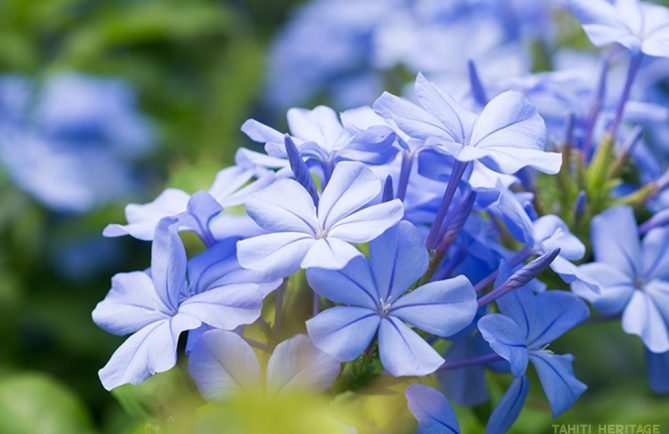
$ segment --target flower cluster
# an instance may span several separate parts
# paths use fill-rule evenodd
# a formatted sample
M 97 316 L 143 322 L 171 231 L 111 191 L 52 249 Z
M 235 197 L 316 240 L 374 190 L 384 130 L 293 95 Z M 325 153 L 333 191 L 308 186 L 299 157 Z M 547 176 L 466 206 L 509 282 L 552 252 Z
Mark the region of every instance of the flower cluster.
M 49 77 L 42 83 L 14 75 L 0 76 L 0 160 L 15 183 L 49 208 L 63 213 L 83 213 L 96 206 L 121 198 L 128 198 L 139 183 L 132 169 L 133 163 L 148 152 L 153 145 L 154 133 L 147 120 L 136 110 L 134 93 L 123 81 L 89 76 L 73 73 L 59 73 Z
M 621 83 L 608 79 L 613 53 L 604 52 L 599 82 L 585 83 L 579 73 L 560 71 L 490 81 L 481 80 L 474 63 L 469 63 L 467 95 L 451 92 L 418 73 L 411 98 L 384 92 L 370 105 L 338 113 L 326 106 L 289 109 L 287 133 L 251 119 L 241 129 L 266 152 L 239 149 L 235 166 L 220 171 L 210 189 L 192 194 L 169 188 L 151 203 L 126 207 L 127 225 L 108 225 L 105 236 L 129 235 L 153 243 L 150 269 L 115 275 L 109 295 L 93 311 L 93 321 L 113 334 L 130 335 L 99 374 L 107 390 L 128 383 L 137 384 L 176 365 L 179 336 L 187 332 L 188 368 L 203 397 L 218 402 L 260 383 L 272 393 L 292 388 L 325 391 L 337 381 L 336 393 L 355 392 L 356 375 L 405 377 L 407 406 L 418 422 L 418 433 L 457 433 L 460 429 L 451 402 L 470 407 L 489 400 L 485 373 L 513 378 L 487 421 L 487 433 L 507 433 L 521 412 L 530 388 L 542 388 L 555 418 L 571 408 L 588 387 L 575 376 L 573 355 L 552 353 L 550 343 L 586 321 L 592 308 L 600 318 L 621 319 L 624 331 L 640 336 L 648 351 L 651 386 L 659 392 L 669 392 L 669 229 L 669 205 L 662 193 L 669 180 L 641 134 L 648 116 L 632 117 L 634 84 L 655 57 L 669 57 L 669 10 L 633 0 L 571 0 L 570 7 L 594 45 L 615 44 L 615 55 L 630 64 Z M 193 232 L 201 242 L 199 253 L 189 258 L 182 238 L 179 232 Z M 265 375 L 255 349 L 270 356 Z M 532 384 L 526 372 L 531 364 L 540 384 Z M 640 216 L 653 215 L 638 226 L 633 210 Z M 641 177 L 621 176 L 636 168 Z M 441 391 L 430 386 L 436 378 Z

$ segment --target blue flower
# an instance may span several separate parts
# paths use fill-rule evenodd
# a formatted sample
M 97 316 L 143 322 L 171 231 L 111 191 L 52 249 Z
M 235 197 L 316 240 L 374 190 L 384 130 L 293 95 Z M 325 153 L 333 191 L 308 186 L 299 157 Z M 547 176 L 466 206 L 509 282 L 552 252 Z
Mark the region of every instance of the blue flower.
M 551 406 L 552 416 L 556 417 L 569 409 L 585 390 L 586 386 L 575 378 L 571 364 L 573 359 L 572 355 L 557 355 L 546 349 L 547 345 L 587 318 L 589 314 L 587 306 L 572 293 L 561 291 L 546 291 L 535 296 L 528 287 L 521 287 L 496 300 L 500 313 L 489 314 L 478 320 L 478 327 L 483 337 L 497 354 L 509 362 L 510 370 L 516 379 L 504 396 L 491 416 L 487 429 L 488 433 L 506 432 L 518 415 L 527 394 L 527 380 L 525 374 L 529 361 L 533 364 Z
M 437 390 L 426 385 L 420 384 L 411 384 L 405 391 L 408 406 L 411 412 L 417 420 L 419 424 L 416 434 L 460 434 L 460 428 L 455 413 L 447 399 Z
M 570 0 L 572 9 L 593 44 L 602 46 L 613 43 L 617 43 L 634 52 L 639 51 L 651 56 L 669 57 L 669 9 L 659 5 L 632 0 L 617 0 L 612 4 L 605 0 Z
M 545 152 L 544 147 L 546 132 L 544 121 L 536 110 L 522 94 L 515 92 L 505 92 L 492 99 L 484 108 L 480 115 L 470 112 L 459 105 L 452 96 L 445 94 L 419 73 L 416 81 L 415 90 L 420 106 L 385 92 L 374 104 L 374 108 L 382 115 L 395 121 L 401 130 L 415 139 L 423 140 L 425 146 L 463 162 L 478 161 L 498 172 L 512 174 L 524 167 L 529 166 L 546 173 L 556 174 L 561 167 L 561 154 Z
M 235 166 L 221 170 L 216 176 L 214 182 L 208 191 L 200 191 L 192 196 L 180 189 L 170 188 L 163 191 L 156 199 L 146 204 L 128 204 L 125 210 L 127 225 L 109 224 L 102 234 L 107 237 L 115 237 L 129 235 L 138 239 L 148 241 L 152 240 L 157 225 L 164 217 L 173 217 L 179 220 L 178 231 L 194 231 L 209 245 L 216 239 L 221 239 L 228 234 L 211 227 L 212 219 L 220 214 L 224 207 L 232 207 L 242 204 L 248 195 L 269 185 L 274 179 L 274 175 L 267 171 L 260 173 L 250 168 Z M 235 231 L 234 235 L 257 234 L 259 230 L 244 222 L 242 218 L 227 215 L 223 217 L 227 225 L 234 227 Z
M 601 287 L 601 293 L 597 294 L 590 289 L 576 282 L 571 287 L 576 293 L 590 301 L 594 308 L 606 314 L 622 313 L 622 327 L 627 333 L 639 335 L 647 348 L 654 353 L 661 353 L 669 351 L 669 228 L 657 228 L 650 230 L 640 243 L 637 225 L 631 208 L 620 206 L 607 210 L 592 220 L 591 236 L 595 262 L 581 266 L 582 270 L 591 276 Z
M 183 245 L 175 230 L 176 219 L 162 219 L 157 228 L 152 247 L 152 261 L 150 270 L 116 274 L 112 280 L 112 287 L 105 299 L 99 303 L 93 312 L 93 319 L 98 326 L 113 334 L 122 335 L 132 334 L 116 351 L 106 365 L 99 372 L 103 386 L 109 390 L 126 383 L 138 384 L 155 373 L 166 371 L 175 365 L 178 339 L 182 332 L 196 329 L 203 325 L 229 330 L 256 320 L 260 314 L 263 297 L 279 285 L 280 281 L 267 279 L 260 274 L 241 269 L 235 259 L 235 239 L 218 245 L 188 262 Z
M 313 268 L 307 270 L 307 278 L 310 285 L 319 295 L 344 305 L 328 309 L 307 322 L 307 329 L 310 337 L 318 348 L 341 361 L 349 361 L 359 356 L 369 345 L 377 332 L 380 359 L 386 370 L 395 376 L 416 375 L 426 375 L 435 371 L 444 361 L 438 353 L 404 322 L 437 336 L 448 337 L 458 332 L 471 323 L 477 308 L 475 293 L 471 284 L 464 276 L 427 283 L 406 294 L 410 286 L 423 275 L 428 265 L 428 256 L 419 233 L 413 225 L 407 222 L 403 222 L 370 243 L 370 261 L 358 257 L 340 271 L 335 271 Z
M 368 164 L 386 164 L 395 157 L 397 150 L 393 145 L 396 136 L 390 127 L 381 124 L 360 126 L 359 117 L 367 118 L 364 108 L 347 111 L 341 114 L 341 123 L 335 111 L 325 106 L 319 106 L 312 110 L 292 108 L 287 113 L 288 123 L 292 138 L 301 154 L 308 159 L 313 159 L 320 163 L 324 172 L 325 180 L 329 178 L 336 162 L 349 160 L 358 161 Z M 254 141 L 264 143 L 266 152 L 270 157 L 287 158 L 284 134 L 251 118 L 242 125 L 242 131 Z
M 233 332 L 222 330 L 210 330 L 199 336 L 193 345 L 189 360 L 189 369 L 201 394 L 210 401 L 218 401 L 231 396 L 240 391 L 263 386 L 261 365 L 252 347 L 239 335 Z M 305 390 L 322 391 L 330 387 L 339 374 L 340 366 L 336 360 L 316 348 L 305 335 L 297 335 L 277 345 L 268 361 L 264 385 L 268 391 L 275 392 L 291 390 Z
M 50 77 L 41 88 L 31 80 L 17 76 L 0 78 L 0 111 L 3 115 L 0 121 L 0 158 L 16 184 L 48 207 L 59 212 L 80 213 L 130 194 L 137 189 L 137 178 L 132 169 L 132 164 L 151 149 L 154 139 L 153 132 L 149 124 L 137 111 L 134 93 L 121 81 L 97 78 L 71 73 L 63 73 Z
M 289 179 L 281 179 L 264 189 L 249 196 L 246 202 L 247 212 L 254 221 L 269 233 L 239 241 L 238 256 L 241 266 L 251 269 L 267 271 L 283 277 L 291 274 L 301 268 L 316 267 L 330 269 L 341 269 L 354 258 L 363 255 L 350 243 L 363 243 L 371 241 L 399 222 L 403 215 L 403 206 L 400 200 L 373 204 L 383 189 L 380 180 L 365 166 L 356 162 L 343 162 L 338 164 L 316 207 L 307 190 L 296 181 Z

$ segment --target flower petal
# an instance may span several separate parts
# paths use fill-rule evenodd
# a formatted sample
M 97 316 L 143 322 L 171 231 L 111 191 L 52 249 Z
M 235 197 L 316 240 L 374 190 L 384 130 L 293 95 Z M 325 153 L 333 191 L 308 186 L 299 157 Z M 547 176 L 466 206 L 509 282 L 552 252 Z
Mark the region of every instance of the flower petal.
M 437 390 L 424 384 L 410 384 L 405 391 L 405 395 L 409 409 L 419 423 L 416 434 L 459 434 L 460 430 L 456 415 L 446 397 Z
M 537 372 L 538 376 L 551 407 L 553 419 L 557 417 L 569 409 L 586 390 L 587 386 L 578 380 L 575 376 L 572 366 L 573 355 L 557 355 L 547 351 L 536 351 L 531 353 L 530 359 Z
M 230 396 L 241 389 L 247 388 L 258 384 L 261 379 L 261 368 L 258 359 L 250 345 L 236 333 L 220 330 L 211 330 L 202 334 L 194 343 L 189 360 L 189 370 L 201 394 L 210 401 L 217 401 Z
M 301 267 L 306 269 L 313 268 L 319 268 L 337 270 L 344 268 L 350 261 L 356 257 L 362 256 L 362 253 L 349 243 L 333 237 L 328 237 L 317 240 L 311 247 L 301 263 Z
M 308 334 L 315 346 L 324 352 L 332 356 L 340 362 L 350 361 L 362 354 L 369 345 L 377 331 L 380 319 L 376 312 L 367 308 L 338 306 L 324 311 L 306 322 Z
M 129 337 L 114 353 L 108 362 L 99 372 L 99 376 L 105 389 L 110 390 L 127 383 L 134 384 L 139 384 L 155 373 L 163 372 L 172 368 L 176 362 L 176 352 L 179 335 L 184 331 L 194 329 L 200 326 L 200 321 L 186 315 L 176 315 L 175 317 L 150 324 Z
M 525 337 L 517 323 L 507 316 L 499 314 L 487 314 L 478 321 L 478 327 L 483 337 L 489 344 L 493 350 L 503 358 L 509 362 L 511 370 L 514 376 L 518 377 L 524 374 L 527 366 L 529 355 L 525 342 Z
M 186 299 L 179 308 L 179 312 L 185 313 L 212 327 L 228 330 L 233 330 L 241 325 L 253 323 L 260 315 L 262 305 L 263 295 L 256 284 L 249 283 L 245 284 L 235 284 L 214 288 Z
M 618 206 L 607 210 L 592 219 L 591 234 L 594 255 L 597 262 L 602 262 L 619 269 L 634 280 L 642 274 L 641 259 L 641 249 L 638 237 L 638 229 L 632 209 L 626 206 Z
M 312 237 L 299 232 L 282 232 L 262 235 L 248 239 L 242 240 L 237 243 L 238 259 L 242 267 L 264 272 L 280 277 L 288 276 L 298 270 L 305 256 L 316 240 Z
M 529 389 L 529 381 L 525 375 L 515 378 L 491 414 L 486 427 L 486 434 L 503 434 L 509 431 L 509 430 L 519 415 L 524 405 Z
M 112 287 L 104 300 L 98 303 L 92 314 L 93 320 L 98 326 L 111 333 L 118 335 L 124 335 L 135 332 L 156 321 L 167 319 L 171 316 L 170 308 L 166 306 L 156 292 L 151 278 L 145 272 L 117 273 L 112 279 Z
M 371 206 L 355 212 L 340 220 L 331 226 L 328 232 L 329 236 L 355 243 L 363 243 L 368 242 L 378 237 L 388 229 L 398 223 L 402 218 L 404 214 L 404 207 L 402 203 L 398 198 L 390 201 Z
M 634 293 L 629 303 L 623 312 L 622 321 L 623 330 L 628 333 L 640 336 L 645 346 L 652 352 L 659 353 L 669 351 L 669 332 L 667 328 L 667 324 L 651 295 L 645 293 L 637 289 Z
M 318 209 L 318 220 L 320 227 L 327 232 L 330 228 L 341 220 L 359 210 L 367 204 L 379 194 L 382 188 L 380 180 L 366 167 L 362 164 L 357 162 L 341 162 L 336 166 L 330 179 L 320 199 Z
M 378 301 L 378 296 L 374 281 L 367 260 L 363 257 L 357 257 L 349 262 L 347 266 L 340 270 L 329 270 L 317 268 L 309 268 L 306 273 L 309 284 L 318 294 L 336 303 L 345 304 L 376 309 Z
M 169 307 L 172 311 L 176 311 L 179 295 L 186 285 L 186 280 L 187 258 L 183 244 L 176 230 L 178 220 L 173 218 L 164 218 L 158 223 L 152 245 L 151 274 L 155 289 L 157 293 L 165 305 Z
M 310 195 L 300 184 L 291 179 L 280 179 L 268 187 L 248 196 L 246 203 L 246 209 L 248 214 L 259 226 L 271 232 L 299 232 L 312 235 L 316 234 L 317 230 L 316 208 Z
M 315 391 L 323 391 L 330 387 L 337 377 L 340 370 L 340 364 L 329 355 L 317 349 L 306 335 L 298 335 L 277 345 L 269 360 L 267 367 L 267 384 L 269 389 L 275 391 L 290 389 L 311 389 Z
M 388 230 L 382 235 L 371 242 L 369 246 L 372 272 L 379 292 L 379 296 L 389 303 L 397 299 L 417 280 L 421 277 L 427 268 L 429 260 L 427 251 L 424 246 L 424 241 L 417 229 L 411 223 L 404 221 Z
M 430 374 L 437 370 L 444 362 L 443 358 L 421 337 L 398 319 L 390 316 L 382 319 L 379 328 L 379 356 L 385 369 L 394 376 L 422 376 Z
M 428 283 L 401 297 L 392 306 L 390 314 L 420 329 L 441 337 L 449 337 L 470 325 L 477 311 L 476 292 L 467 278 L 462 275 L 455 278 Z

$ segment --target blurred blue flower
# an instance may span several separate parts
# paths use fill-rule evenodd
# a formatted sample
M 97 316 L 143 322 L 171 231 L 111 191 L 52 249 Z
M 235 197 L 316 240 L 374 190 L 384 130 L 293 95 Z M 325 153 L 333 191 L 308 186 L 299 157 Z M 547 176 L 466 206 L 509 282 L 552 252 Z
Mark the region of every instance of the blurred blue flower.
M 437 390 L 429 386 L 421 384 L 410 384 L 405 391 L 408 406 L 414 417 L 418 420 L 419 424 L 416 434 L 460 434 L 460 428 L 455 413 L 447 399 Z
M 137 112 L 134 92 L 122 81 L 91 77 L 73 73 L 61 73 L 50 77 L 41 85 L 27 78 L 16 76 L 2 76 L 0 82 L 0 159 L 16 184 L 48 207 L 60 212 L 80 213 L 107 202 L 132 195 L 139 182 L 132 170 L 132 163 L 150 150 L 154 141 L 154 134 L 148 122 Z
M 189 369 L 202 395 L 210 401 L 220 400 L 231 396 L 241 390 L 264 386 L 272 393 L 290 390 L 309 390 L 318 392 L 329 388 L 336 379 L 340 370 L 339 362 L 316 348 L 305 335 L 297 335 L 277 345 L 269 359 L 266 371 L 266 379 L 263 386 L 261 365 L 252 347 L 240 336 L 234 332 L 222 330 L 210 330 L 199 336 L 193 345 L 189 360 Z
M 606 314 L 622 313 L 622 327 L 628 333 L 640 336 L 646 347 L 655 354 L 669 351 L 669 229 L 660 227 L 651 229 L 640 242 L 633 210 L 628 207 L 620 206 L 606 210 L 592 220 L 591 235 L 595 262 L 583 265 L 581 269 L 592 277 L 601 287 L 601 292 L 597 293 L 577 282 L 572 283 L 572 289 L 580 296 L 591 302 L 594 308 Z

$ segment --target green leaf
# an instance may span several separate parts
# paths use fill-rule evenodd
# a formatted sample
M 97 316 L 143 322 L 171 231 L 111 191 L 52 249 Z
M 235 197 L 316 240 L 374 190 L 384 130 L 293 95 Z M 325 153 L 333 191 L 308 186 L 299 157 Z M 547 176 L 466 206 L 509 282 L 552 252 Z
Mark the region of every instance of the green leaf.
M 0 381 L 0 434 L 86 434 L 95 432 L 92 426 L 91 419 L 84 405 L 74 393 L 58 381 L 44 374 L 32 373 L 22 373 L 3 377 Z

